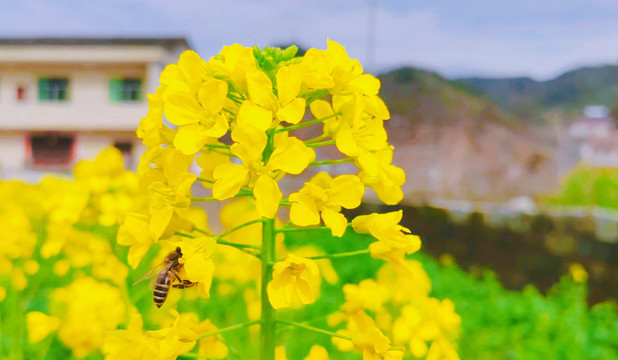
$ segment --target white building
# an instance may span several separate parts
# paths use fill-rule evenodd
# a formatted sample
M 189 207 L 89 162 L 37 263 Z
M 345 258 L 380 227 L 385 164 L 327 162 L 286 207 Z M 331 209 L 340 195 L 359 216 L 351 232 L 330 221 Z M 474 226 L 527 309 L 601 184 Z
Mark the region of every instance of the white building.
M 141 145 L 134 135 L 140 120 L 147 112 L 147 94 L 154 91 L 158 85 L 159 74 L 166 65 L 177 61 L 179 54 L 189 47 L 184 38 L 87 38 L 79 39 L 57 38 L 33 38 L 29 39 L 0 39 L 0 174 L 2 178 L 37 179 L 42 172 L 70 170 L 76 161 L 86 158 L 92 158 L 107 146 L 116 146 L 124 153 L 129 167 L 135 167 L 141 151 Z

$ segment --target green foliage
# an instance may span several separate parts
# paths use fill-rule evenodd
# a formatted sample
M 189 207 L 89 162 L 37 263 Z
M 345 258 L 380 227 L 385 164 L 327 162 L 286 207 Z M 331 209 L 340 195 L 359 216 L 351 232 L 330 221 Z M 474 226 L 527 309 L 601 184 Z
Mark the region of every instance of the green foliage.
M 456 310 L 462 318 L 462 332 L 459 342 L 459 353 L 462 359 L 541 359 L 545 360 L 558 359 L 618 359 L 618 317 L 615 303 L 604 303 L 589 308 L 586 302 L 587 288 L 585 283 L 578 283 L 569 276 L 564 276 L 544 297 L 534 286 L 528 286 L 519 292 L 505 290 L 500 284 L 493 273 L 486 271 L 481 278 L 472 277 L 454 266 L 441 267 L 433 260 L 425 257 L 422 261 L 427 272 L 432 279 L 433 295 L 437 297 L 447 297 L 453 300 L 456 305 Z
M 618 169 L 612 168 L 594 168 L 583 165 L 576 167 L 564 180 L 559 195 L 555 197 L 547 199 L 549 203 L 556 205 L 569 206 L 599 206 L 609 209 L 618 210 Z
M 519 292 L 504 289 L 493 272 L 487 270 L 479 277 L 472 276 L 454 265 L 440 265 L 435 259 L 423 254 L 415 254 L 411 258 L 420 261 L 432 282 L 432 296 L 440 299 L 449 298 L 455 303 L 455 309 L 462 319 L 462 331 L 458 340 L 460 359 L 558 360 L 601 359 L 618 359 L 618 315 L 615 303 L 603 303 L 588 308 L 587 299 L 587 284 L 577 282 L 567 274 L 544 296 L 534 286 L 528 286 Z M 287 235 L 286 244 L 291 247 L 313 243 L 330 251 L 349 251 L 366 246 L 368 238 L 350 231 L 342 238 L 332 238 L 327 232 Z M 367 256 L 354 261 L 333 261 L 333 266 L 340 275 L 340 282 L 357 283 L 360 279 L 373 276 L 382 263 Z M 315 309 L 307 308 L 308 312 L 327 314 L 335 309 Z M 288 336 L 306 336 L 306 334 L 293 332 Z

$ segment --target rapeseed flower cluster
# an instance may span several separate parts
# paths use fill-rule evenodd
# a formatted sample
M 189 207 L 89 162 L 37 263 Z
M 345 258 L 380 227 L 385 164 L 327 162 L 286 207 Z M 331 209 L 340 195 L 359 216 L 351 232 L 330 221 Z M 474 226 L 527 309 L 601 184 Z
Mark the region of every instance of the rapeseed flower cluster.
M 149 109 L 136 132 L 147 148 L 135 173 L 125 170 L 121 152 L 111 147 L 94 159 L 76 163 L 72 179 L 46 177 L 37 185 L 0 181 L 0 212 L 0 225 L 10 229 L 0 249 L 0 305 L 18 309 L 8 322 L 2 319 L 2 337 L 8 328 L 24 321 L 30 343 L 67 347 L 76 359 L 103 354 L 108 359 L 174 359 L 180 355 L 209 358 L 241 357 L 242 350 L 230 345 L 224 333 L 250 327 L 245 343 L 263 359 L 285 359 L 287 350 L 276 335 L 285 325 L 330 336 L 342 351 L 355 350 L 365 359 L 402 359 L 406 356 L 455 359 L 454 340 L 459 321 L 451 302 L 429 298 L 429 282 L 419 265 L 404 258 L 420 249 L 420 239 L 400 224 L 403 213 L 369 214 L 349 219 L 341 211 L 359 207 L 368 190 L 387 205 L 397 204 L 403 197 L 404 172 L 391 163 L 393 149 L 382 124 L 391 116 L 379 95 L 380 81 L 371 75 L 336 42 L 328 41 L 327 50 L 309 49 L 303 57 L 296 57 L 296 47 L 262 49 L 231 45 L 207 61 L 188 50 L 162 72 L 158 89 L 148 97 Z M 341 282 L 330 260 L 364 255 L 389 262 L 377 279 L 341 286 L 345 298 L 331 332 L 282 318 L 320 300 L 324 281 L 330 289 Z M 351 231 L 370 235 L 376 240 L 365 249 L 338 253 L 326 253 L 313 245 L 287 248 L 288 234 L 325 229 L 336 239 Z M 128 287 L 144 273 L 167 287 L 162 310 L 155 308 L 148 285 Z M 337 358 L 318 344 L 311 348 L 305 359 Z M 329 166 L 342 166 L 336 177 L 326 172 Z M 209 227 L 213 217 L 220 223 L 220 230 Z M 25 309 L 17 306 L 22 296 L 29 301 Z M 215 206 L 219 211 L 218 220 L 209 211 Z M 43 285 L 45 293 L 35 293 Z

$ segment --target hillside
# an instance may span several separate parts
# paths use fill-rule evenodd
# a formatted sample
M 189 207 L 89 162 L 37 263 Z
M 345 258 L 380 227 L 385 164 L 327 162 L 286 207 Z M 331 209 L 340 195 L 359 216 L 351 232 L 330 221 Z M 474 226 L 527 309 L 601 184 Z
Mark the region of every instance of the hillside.
M 406 193 L 415 199 L 438 197 L 485 201 L 501 201 L 522 195 L 534 196 L 552 190 L 556 183 L 554 155 L 551 144 L 542 139 L 543 129 L 533 128 L 508 115 L 488 100 L 465 91 L 436 74 L 410 68 L 404 68 L 379 76 L 382 83 L 381 94 L 391 111 L 392 118 L 386 123 L 390 136 L 390 140 L 396 147 L 394 162 L 405 169 L 408 177 L 405 187 Z
M 554 79 L 543 82 L 539 82 L 529 78 L 508 78 L 498 79 L 476 78 L 465 78 L 452 81 L 452 84 L 472 94 L 490 99 L 506 110 L 521 117 L 533 118 L 541 111 L 553 109 L 558 109 L 568 112 L 577 112 L 587 105 L 604 105 L 610 107 L 615 106 L 618 98 L 618 65 L 607 65 L 598 67 L 585 67 L 568 72 Z

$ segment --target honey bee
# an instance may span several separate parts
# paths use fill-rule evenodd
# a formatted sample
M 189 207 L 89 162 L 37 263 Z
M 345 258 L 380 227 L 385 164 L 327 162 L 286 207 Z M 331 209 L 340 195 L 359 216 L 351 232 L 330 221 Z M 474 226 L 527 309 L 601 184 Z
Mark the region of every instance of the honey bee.
M 145 279 L 153 276 L 157 274 L 156 278 L 153 284 L 153 298 L 155 305 L 159 308 L 163 305 L 168 295 L 170 285 L 175 288 L 183 289 L 197 285 L 197 282 L 192 282 L 188 280 L 184 280 L 180 278 L 179 273 L 183 265 L 179 261 L 182 256 L 181 248 L 177 247 L 174 251 L 170 252 L 162 263 L 152 269 L 134 283 L 133 286 Z M 173 284 L 174 281 L 178 281 L 178 283 Z

